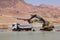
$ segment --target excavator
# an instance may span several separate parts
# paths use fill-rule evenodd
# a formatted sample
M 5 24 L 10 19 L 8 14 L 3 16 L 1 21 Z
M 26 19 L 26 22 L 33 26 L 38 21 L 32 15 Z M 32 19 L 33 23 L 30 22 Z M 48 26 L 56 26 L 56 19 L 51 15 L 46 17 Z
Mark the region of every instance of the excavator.
M 32 19 L 34 18 L 38 18 L 40 20 L 38 21 L 42 21 L 43 25 L 42 23 L 42 29 L 39 30 L 46 31 L 52 31 L 54 27 L 54 25 L 48 21 L 45 20 L 41 17 L 36 14 L 33 15 L 30 15 L 32 16 L 28 19 L 17 18 L 17 20 L 22 20 L 26 21 L 30 24 L 33 23 Z M 37 22 L 38 20 L 34 21 Z
M 42 29 L 39 30 L 46 31 L 52 31 L 54 27 L 54 25 L 48 21 L 45 20 L 41 17 L 35 14 L 31 16 L 30 20 L 34 18 L 38 18 L 39 20 L 34 21 L 36 22 L 40 21 L 44 24 L 42 24 Z

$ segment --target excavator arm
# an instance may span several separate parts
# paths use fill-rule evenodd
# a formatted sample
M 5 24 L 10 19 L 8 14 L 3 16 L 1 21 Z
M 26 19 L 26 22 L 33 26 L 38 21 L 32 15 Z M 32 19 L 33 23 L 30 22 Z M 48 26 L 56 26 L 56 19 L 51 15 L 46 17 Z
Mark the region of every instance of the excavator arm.
M 45 22 L 45 20 L 41 17 L 35 14 L 36 15 L 32 15 L 30 19 L 30 20 L 34 18 L 38 18 L 40 22 L 41 20 L 44 24 Z
M 50 22 L 46 21 L 41 17 L 35 14 L 36 15 L 32 15 L 30 19 L 30 20 L 34 18 L 38 18 L 40 22 L 41 20 L 43 22 L 42 27 L 43 28 L 54 28 L 54 27 Z
M 29 24 L 33 22 L 29 19 L 19 18 L 16 19 L 19 20 L 23 20 L 28 22 Z

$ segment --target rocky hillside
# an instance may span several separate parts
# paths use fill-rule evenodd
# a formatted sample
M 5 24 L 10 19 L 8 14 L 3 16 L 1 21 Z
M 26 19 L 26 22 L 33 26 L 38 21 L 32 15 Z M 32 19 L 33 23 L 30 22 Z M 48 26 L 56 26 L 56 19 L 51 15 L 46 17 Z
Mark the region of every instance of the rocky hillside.
M 36 14 L 42 17 L 46 20 L 54 23 L 54 25 L 60 25 L 60 8 L 58 7 L 57 7 L 50 5 L 42 4 L 39 6 L 33 6 L 30 4 L 25 3 L 24 0 L 0 0 L 0 24 L 9 24 L 9 25 L 13 23 L 17 22 L 21 24 L 26 24 L 26 22 L 21 20 L 17 20 L 16 17 L 23 18 L 30 18 L 31 13 L 32 14 Z

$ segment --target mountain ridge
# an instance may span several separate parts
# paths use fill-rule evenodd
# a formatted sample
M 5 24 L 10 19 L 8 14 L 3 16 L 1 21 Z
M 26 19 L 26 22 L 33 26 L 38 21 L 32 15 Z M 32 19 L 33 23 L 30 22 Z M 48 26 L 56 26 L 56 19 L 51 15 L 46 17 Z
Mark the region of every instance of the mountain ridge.
M 1 23 L 6 24 L 11 23 L 11 24 L 16 22 L 20 23 L 25 24 L 27 23 L 26 22 L 21 20 L 18 20 L 14 17 L 25 18 L 30 18 L 32 14 L 36 14 L 40 16 L 46 20 L 49 21 L 54 22 L 54 25 L 60 25 L 60 21 L 59 23 L 60 19 L 60 8 L 58 7 L 56 7 L 52 5 L 42 4 L 39 6 L 34 6 L 30 4 L 25 3 L 24 0 L 12 0 L 14 1 L 10 0 L 6 1 L 8 0 L 0 0 L 1 1 L 0 6 L 0 17 L 1 21 L 0 19 L 0 25 Z M 9 17 L 7 16 L 11 16 L 11 18 Z M 4 5 L 1 4 L 4 3 Z M 4 16 L 3 17 L 3 15 L 4 15 Z M 25 23 L 24 23 L 24 22 L 25 22 Z

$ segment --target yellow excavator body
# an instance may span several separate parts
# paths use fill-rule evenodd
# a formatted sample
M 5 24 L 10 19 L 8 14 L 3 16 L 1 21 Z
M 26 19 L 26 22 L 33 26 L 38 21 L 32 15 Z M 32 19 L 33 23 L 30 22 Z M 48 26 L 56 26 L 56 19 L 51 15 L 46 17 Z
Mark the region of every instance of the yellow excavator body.
M 53 24 L 49 23 L 47 25 L 42 28 L 52 28 L 53 26 Z

